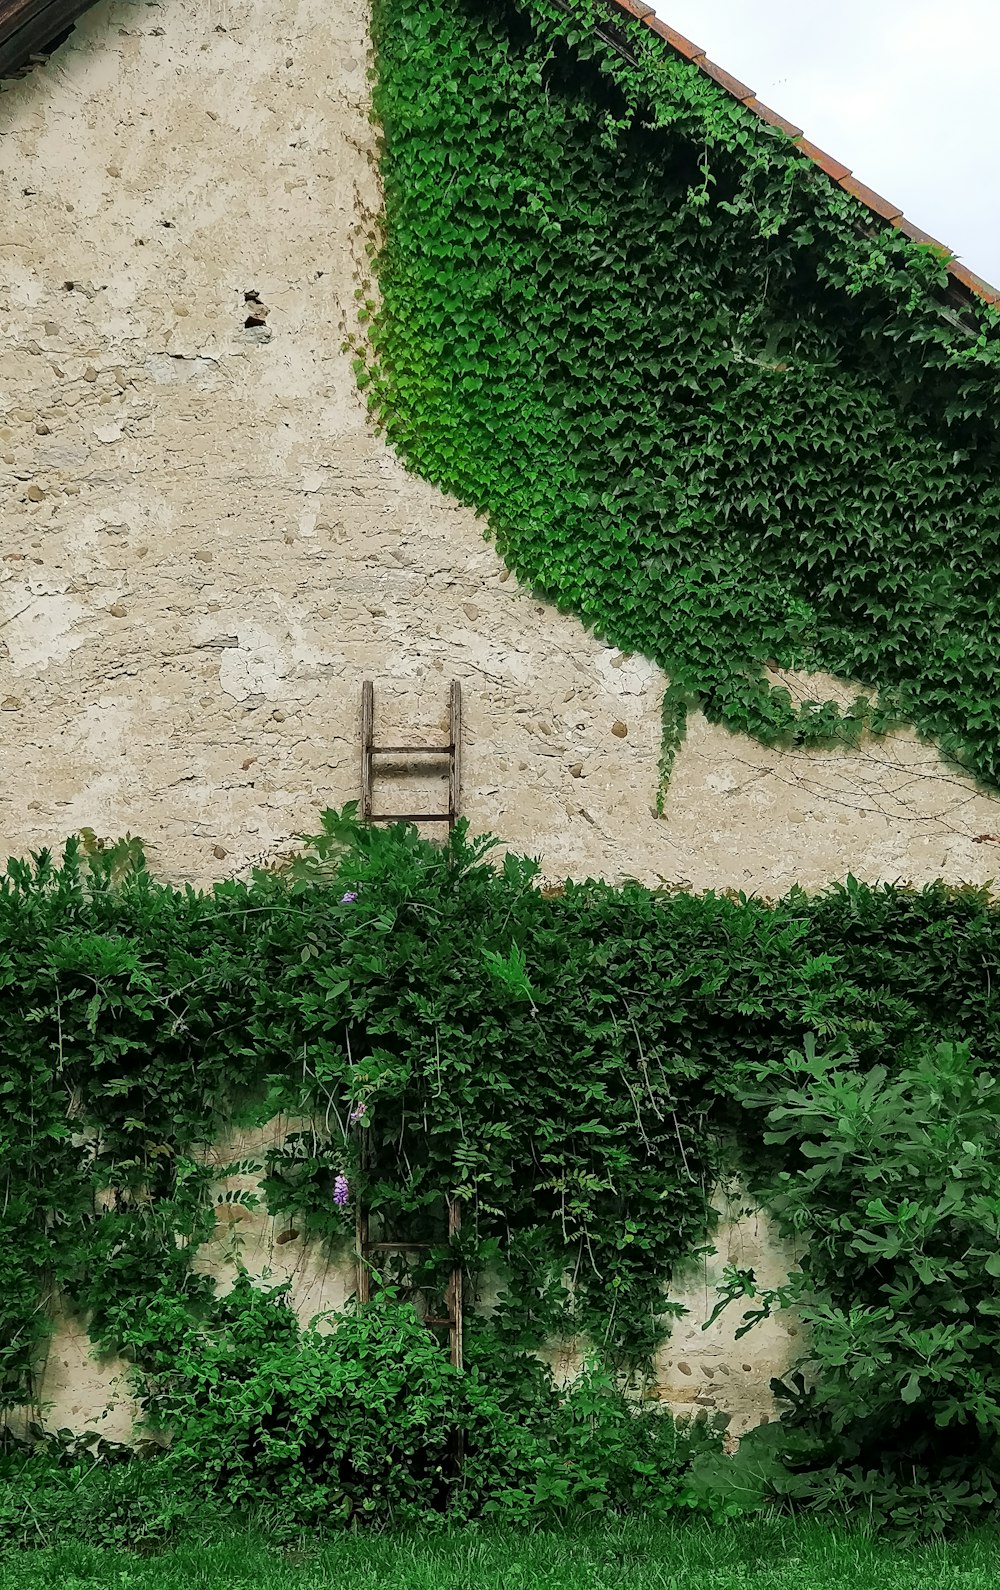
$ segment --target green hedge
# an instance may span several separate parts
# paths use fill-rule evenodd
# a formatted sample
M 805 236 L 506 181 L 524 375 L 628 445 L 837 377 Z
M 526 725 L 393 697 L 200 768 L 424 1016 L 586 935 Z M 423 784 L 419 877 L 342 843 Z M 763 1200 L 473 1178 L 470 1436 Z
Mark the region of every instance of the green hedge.
M 776 901 L 585 882 L 542 891 L 536 864 L 458 829 L 442 847 L 406 828 L 361 829 L 351 809 L 325 814 L 323 830 L 284 871 L 197 892 L 156 883 L 134 843 L 69 842 L 62 860 L 11 861 L 0 885 L 0 1158 L 4 1181 L 0 1254 L 0 1386 L 5 1407 L 26 1399 L 48 1330 L 47 1305 L 56 1290 L 88 1318 L 94 1340 L 133 1359 L 147 1413 L 189 1430 L 188 1457 L 209 1484 L 250 1404 L 264 1411 L 240 1436 L 242 1459 L 217 1482 L 306 1504 L 334 1485 L 334 1468 L 308 1485 L 287 1453 L 313 1429 L 291 1414 L 300 1392 L 343 1438 L 351 1341 L 376 1343 L 382 1325 L 341 1325 L 345 1357 L 280 1326 L 281 1365 L 250 1362 L 239 1333 L 280 1317 L 247 1291 L 232 1319 L 190 1261 L 217 1224 L 212 1179 L 198 1152 L 230 1126 L 304 1115 L 312 1122 L 269 1152 L 263 1192 L 285 1231 L 347 1250 L 359 1196 L 392 1235 L 434 1243 L 409 1277 L 387 1263 L 374 1278 L 374 1296 L 391 1310 L 414 1278 L 434 1294 L 461 1255 L 471 1300 L 484 1267 L 500 1276 L 500 1296 L 479 1351 L 483 1389 L 470 1403 L 442 1382 L 441 1396 L 482 1443 L 499 1384 L 532 1385 L 523 1354 L 564 1331 L 584 1331 L 609 1370 L 641 1366 L 670 1327 L 670 1277 L 710 1236 L 712 1183 L 736 1166 L 804 1247 L 805 1281 L 764 1304 L 805 1303 L 816 1327 L 810 1365 L 827 1387 L 818 1401 L 791 1389 L 791 1446 L 780 1431 L 754 1484 L 718 1501 L 718 1476 L 690 1505 L 738 1507 L 749 1493 L 852 1501 L 910 1527 L 932 1482 L 938 1523 L 988 1499 L 1000 1469 L 986 1369 L 996 1356 L 992 1321 L 1000 1195 L 991 1088 L 999 1063 L 1000 911 L 984 888 L 841 885 Z M 491 1464 L 542 1464 L 557 1509 L 566 1463 L 577 1463 L 577 1484 L 639 1506 L 647 1457 L 612 1477 L 610 1449 L 640 1451 L 605 1396 L 599 1466 L 499 1437 Z M 533 1488 L 509 1477 L 488 1493 L 531 1511 Z M 402 1314 L 383 1343 L 386 1375 L 408 1340 Z M 461 1238 L 445 1238 L 445 1196 L 465 1200 Z M 392 1419 L 371 1450 L 372 1474 L 388 1461 Z M 933 1323 L 942 1311 L 969 1315 L 959 1332 Z M 513 1432 L 550 1394 L 534 1410 L 505 1403 Z M 872 1214 L 872 1177 L 892 1196 Z M 728 1289 L 737 1298 L 753 1281 L 736 1273 Z M 920 1356 L 930 1342 L 938 1367 L 925 1374 Z M 933 1226 L 940 1252 L 930 1265 L 925 1238 Z M 433 1473 L 414 1490 L 428 1507 Z M 910 1143 L 922 1119 L 937 1135 Z M 959 1253 L 975 1235 L 975 1262 Z
M 393 1235 L 439 1238 L 447 1192 L 467 1200 L 461 1247 L 470 1274 L 498 1265 L 505 1279 L 494 1326 L 511 1348 L 531 1347 L 558 1328 L 588 1328 L 617 1360 L 645 1359 L 670 1321 L 661 1288 L 707 1236 L 709 1190 L 742 1136 L 732 1085 L 739 1064 L 782 1057 L 810 1035 L 848 1038 L 862 1067 L 934 1039 L 971 1039 L 981 1063 L 997 1063 L 998 911 L 982 889 L 837 886 L 814 898 L 795 891 L 779 902 L 585 882 L 543 894 L 532 862 L 510 854 L 494 867 L 487 842 L 458 831 L 442 849 L 408 829 L 360 830 L 348 814 L 327 816 L 325 830 L 285 874 L 217 884 L 208 894 L 162 885 L 120 853 L 68 844 L 63 861 L 11 862 L 0 890 L 0 1016 L 4 1241 L 0 1250 L 0 1385 L 6 1405 L 22 1400 L 48 1326 L 38 1300 L 56 1287 L 90 1315 L 101 1340 L 120 1339 L 124 1321 L 159 1289 L 196 1302 L 210 1286 L 189 1267 L 195 1247 L 214 1227 L 213 1196 L 196 1151 L 228 1125 L 305 1111 L 317 1130 L 290 1137 L 269 1156 L 265 1196 L 306 1237 L 351 1241 L 354 1197 L 362 1193 Z M 427 1257 L 422 1279 L 444 1281 L 451 1257 L 445 1240 Z M 334 1201 L 337 1176 L 348 1178 L 348 1202 Z

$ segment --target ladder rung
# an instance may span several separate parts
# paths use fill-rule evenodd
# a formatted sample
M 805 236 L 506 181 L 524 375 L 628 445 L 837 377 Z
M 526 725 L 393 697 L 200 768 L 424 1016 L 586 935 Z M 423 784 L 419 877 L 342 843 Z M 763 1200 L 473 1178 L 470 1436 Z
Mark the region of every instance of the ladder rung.
M 451 813 L 405 813 L 403 814 L 375 814 L 369 820 L 374 823 L 383 822 L 451 822 Z
M 423 1322 L 425 1325 L 452 1326 L 454 1322 L 451 1317 L 437 1317 L 425 1316 Z
M 410 745 L 406 746 L 369 746 L 369 753 L 373 755 L 402 754 L 424 754 L 444 757 L 452 755 L 453 748 L 451 744 L 444 746 Z

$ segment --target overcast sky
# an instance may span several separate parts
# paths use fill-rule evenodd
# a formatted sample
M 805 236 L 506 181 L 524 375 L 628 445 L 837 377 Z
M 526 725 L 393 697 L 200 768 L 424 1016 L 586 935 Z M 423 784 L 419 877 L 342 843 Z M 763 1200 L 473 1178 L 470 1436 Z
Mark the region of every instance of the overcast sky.
M 656 14 L 701 46 L 714 61 L 754 88 L 759 98 L 803 129 L 812 141 L 853 169 L 855 176 L 901 207 L 911 220 L 946 244 L 976 273 L 1000 287 L 1000 0 L 655 0 Z

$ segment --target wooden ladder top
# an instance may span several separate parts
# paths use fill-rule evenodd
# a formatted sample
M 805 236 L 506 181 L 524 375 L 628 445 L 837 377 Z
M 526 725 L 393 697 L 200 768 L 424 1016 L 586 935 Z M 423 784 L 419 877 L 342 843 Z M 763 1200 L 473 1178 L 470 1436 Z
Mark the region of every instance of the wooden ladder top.
M 450 832 L 459 816 L 461 789 L 462 711 L 461 683 L 456 680 L 451 682 L 449 704 L 449 739 L 446 745 L 413 744 L 405 745 L 376 745 L 374 734 L 374 683 L 367 679 L 362 685 L 361 730 L 362 756 L 360 817 L 363 822 L 424 822 L 447 823 Z M 373 815 L 373 792 L 375 760 L 380 757 L 391 757 L 400 760 L 428 757 L 448 761 L 448 811 L 427 813 L 401 812 Z

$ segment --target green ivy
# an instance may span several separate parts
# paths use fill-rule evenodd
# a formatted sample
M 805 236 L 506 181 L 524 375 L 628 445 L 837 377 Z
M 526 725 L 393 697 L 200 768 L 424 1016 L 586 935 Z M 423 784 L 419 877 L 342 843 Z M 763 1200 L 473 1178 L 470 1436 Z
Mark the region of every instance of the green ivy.
M 222 1216 L 211 1181 L 249 1165 L 206 1169 L 202 1151 L 230 1126 L 304 1115 L 309 1129 L 289 1131 L 264 1166 L 263 1195 L 286 1240 L 316 1240 L 348 1258 L 358 1197 L 390 1237 L 435 1244 L 412 1271 L 382 1266 L 372 1288 L 442 1287 L 460 1257 L 470 1305 L 487 1274 L 499 1292 L 490 1329 L 503 1352 L 516 1356 L 561 1333 L 581 1331 L 615 1364 L 642 1363 L 670 1328 L 670 1277 L 709 1238 L 711 1185 L 760 1132 L 744 1124 L 732 1092 L 736 1068 L 766 1058 L 778 1065 L 810 1035 L 849 1038 L 862 1068 L 928 1040 L 970 1040 L 987 1068 L 1000 1055 L 1000 910 L 983 890 L 842 885 L 816 898 L 794 891 L 779 903 L 588 882 L 542 893 L 535 863 L 510 853 L 494 866 L 490 839 L 470 839 L 464 824 L 440 847 L 407 828 L 361 829 L 350 810 L 332 814 L 289 868 L 200 893 L 157 883 L 134 849 L 70 842 L 60 863 L 44 852 L 0 877 L 0 1168 L 0 1406 L 28 1396 L 56 1296 L 87 1318 L 96 1341 L 121 1348 L 162 1295 L 193 1318 L 211 1302 L 213 1284 L 191 1262 Z M 445 1196 L 464 1201 L 462 1236 L 448 1242 Z M 336 1177 L 348 1178 L 348 1203 L 334 1202 Z
M 711 719 L 774 744 L 852 742 L 905 720 L 989 785 L 1000 784 L 1000 584 L 996 575 L 1000 530 L 1000 316 L 980 304 L 955 302 L 941 256 L 878 221 L 774 130 L 636 23 L 615 21 L 631 62 L 596 35 L 594 12 L 549 0 L 377 0 L 374 23 L 385 214 L 366 386 L 374 414 L 411 468 L 487 516 L 500 553 L 523 581 L 618 647 L 650 656 L 672 680 L 664 710 L 664 776 L 679 742 L 687 702 L 698 702 Z M 772 682 L 775 668 L 825 671 L 857 684 L 853 706 L 794 701 Z

